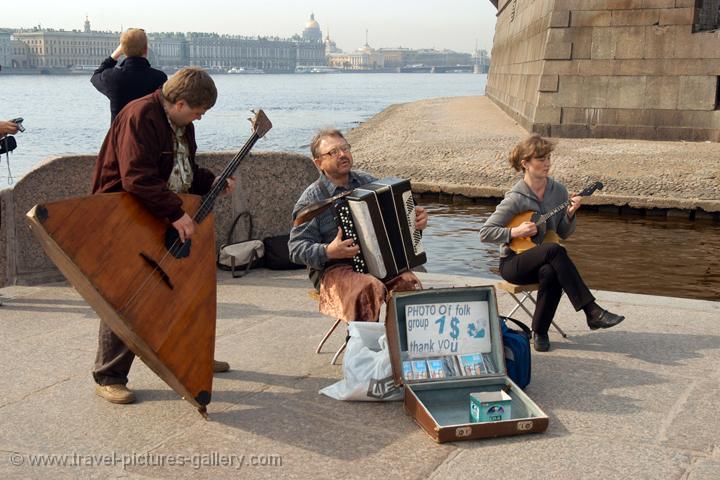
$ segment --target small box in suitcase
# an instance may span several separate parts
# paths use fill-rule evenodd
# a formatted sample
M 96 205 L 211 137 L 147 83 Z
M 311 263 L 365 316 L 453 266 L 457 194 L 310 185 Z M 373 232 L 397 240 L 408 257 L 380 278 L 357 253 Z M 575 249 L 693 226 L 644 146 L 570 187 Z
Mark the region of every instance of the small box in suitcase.
M 441 442 L 514 435 L 546 431 L 549 417 L 507 376 L 495 291 L 493 286 L 482 286 L 392 293 L 387 310 L 386 328 L 395 384 L 405 386 L 404 408 L 435 441 Z M 471 395 L 478 399 L 493 399 L 480 422 L 471 421 Z

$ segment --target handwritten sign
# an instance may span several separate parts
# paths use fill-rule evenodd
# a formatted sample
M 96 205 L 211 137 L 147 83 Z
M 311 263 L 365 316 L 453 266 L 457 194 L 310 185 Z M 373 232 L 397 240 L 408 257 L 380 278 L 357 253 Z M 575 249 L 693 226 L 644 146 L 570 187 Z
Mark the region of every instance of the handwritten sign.
M 488 302 L 484 301 L 407 305 L 405 311 L 409 358 L 422 358 L 436 356 L 475 353 L 489 353 L 492 349 L 489 326 L 489 311 Z

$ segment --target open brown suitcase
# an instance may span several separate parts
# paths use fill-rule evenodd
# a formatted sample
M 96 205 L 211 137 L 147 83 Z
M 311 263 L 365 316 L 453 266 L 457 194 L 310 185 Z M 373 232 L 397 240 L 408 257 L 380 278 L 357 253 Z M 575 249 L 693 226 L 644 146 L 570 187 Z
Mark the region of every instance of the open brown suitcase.
M 442 442 L 514 435 L 545 431 L 548 426 L 548 417 L 507 375 L 495 290 L 493 286 L 483 286 L 404 292 L 394 292 L 388 304 L 386 327 L 395 384 L 405 386 L 404 406 L 406 410 L 435 441 Z M 511 399 L 509 419 L 476 423 L 470 421 L 470 393 L 499 391 L 507 393 Z M 443 377 L 431 378 L 430 360 L 444 359 L 446 366 L 452 362 L 451 357 L 455 358 L 455 370 L 448 366 Z M 463 368 L 459 358 L 476 357 L 473 353 L 483 355 L 485 365 L 477 368 L 477 374 Z M 428 367 L 428 378 L 415 378 L 417 373 L 409 368 L 417 362 L 420 366 L 424 358 Z

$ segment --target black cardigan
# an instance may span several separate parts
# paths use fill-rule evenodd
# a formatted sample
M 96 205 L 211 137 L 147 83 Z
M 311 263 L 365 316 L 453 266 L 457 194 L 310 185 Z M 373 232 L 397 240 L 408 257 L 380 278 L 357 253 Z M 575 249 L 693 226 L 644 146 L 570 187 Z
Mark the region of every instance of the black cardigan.
M 107 57 L 90 79 L 95 88 L 110 99 L 111 117 L 111 122 L 128 102 L 149 94 L 158 89 L 167 79 L 166 73 L 151 67 L 147 59 L 143 57 L 128 57 L 116 67 L 118 62 L 111 57 Z

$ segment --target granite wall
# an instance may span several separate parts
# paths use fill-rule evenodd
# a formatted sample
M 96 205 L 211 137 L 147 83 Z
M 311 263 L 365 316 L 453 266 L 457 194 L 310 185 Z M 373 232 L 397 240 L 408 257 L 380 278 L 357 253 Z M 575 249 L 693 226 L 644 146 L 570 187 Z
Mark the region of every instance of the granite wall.
M 720 31 L 695 29 L 702 13 L 696 0 L 500 0 L 494 3 L 499 9 L 486 94 L 528 130 L 555 137 L 595 137 L 663 140 L 720 141 Z
M 25 219 L 26 214 L 34 205 L 88 194 L 95 155 L 50 158 L 25 176 L 13 188 L 0 191 L 0 287 L 13 284 L 34 284 L 60 280 L 64 278 L 46 256 L 27 226 Z M 238 213 L 247 211 L 251 212 L 253 223 L 252 237 L 260 239 L 289 232 L 291 225 L 291 212 L 296 200 L 307 186 L 317 178 L 317 171 L 309 158 L 298 154 L 268 152 L 249 155 L 236 170 L 237 189 L 232 197 L 221 197 L 214 208 L 217 245 L 226 242 L 229 228 Z M 198 160 L 199 164 L 219 173 L 235 154 L 231 152 L 199 155 Z M 247 223 L 239 222 L 234 235 L 234 240 L 245 240 L 249 234 Z

